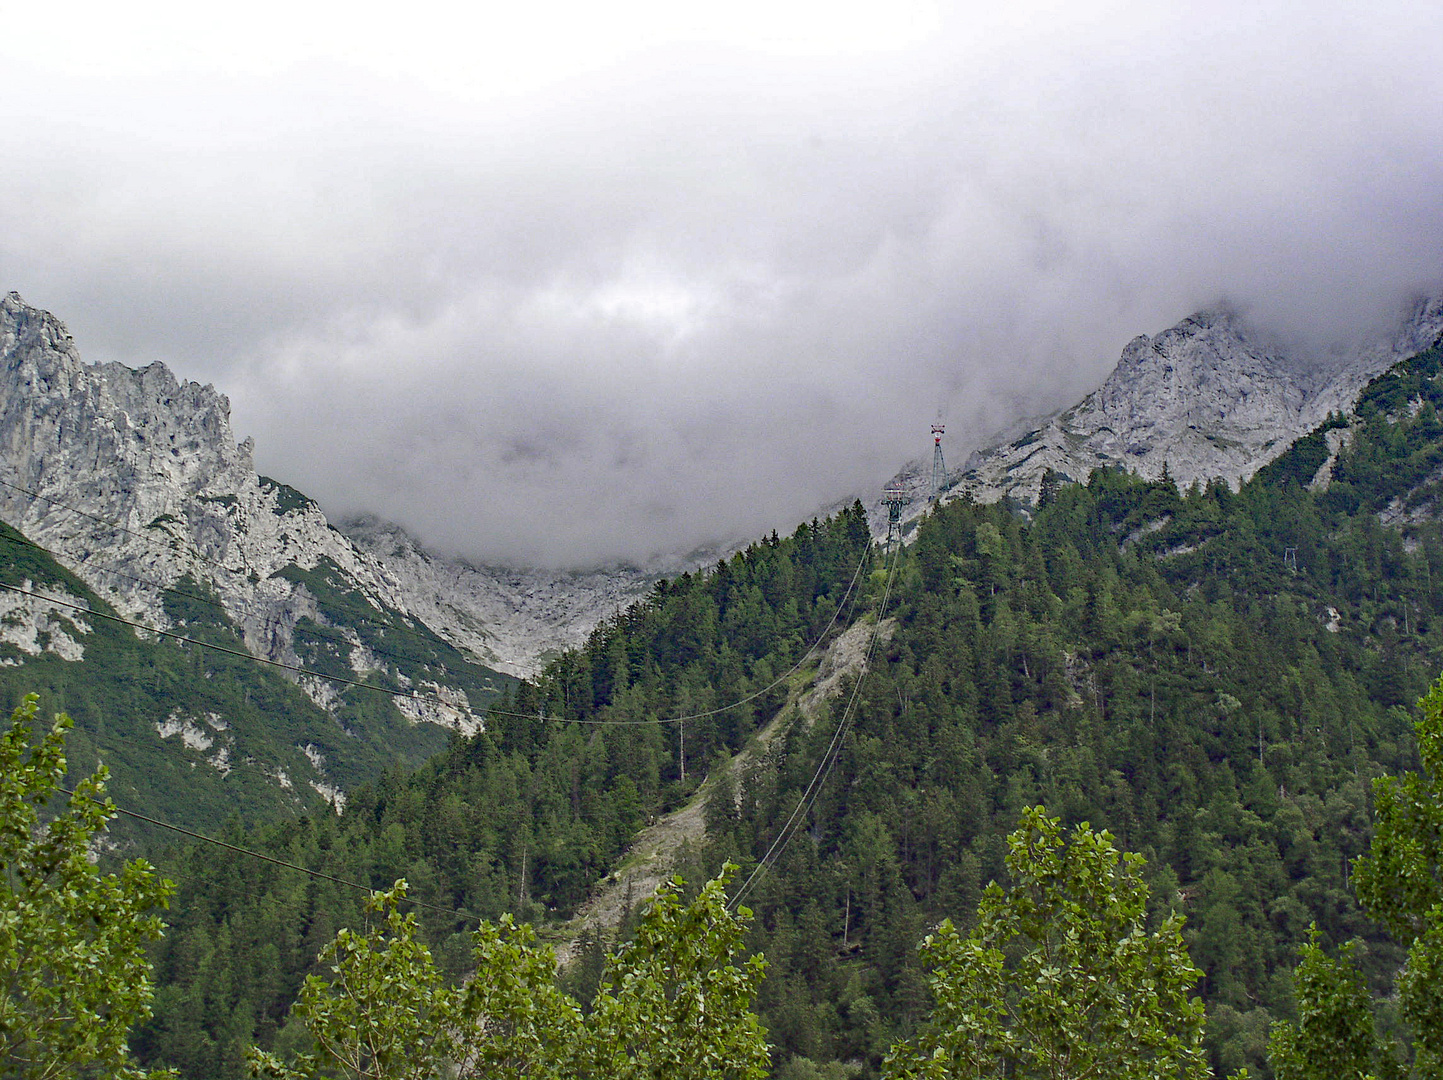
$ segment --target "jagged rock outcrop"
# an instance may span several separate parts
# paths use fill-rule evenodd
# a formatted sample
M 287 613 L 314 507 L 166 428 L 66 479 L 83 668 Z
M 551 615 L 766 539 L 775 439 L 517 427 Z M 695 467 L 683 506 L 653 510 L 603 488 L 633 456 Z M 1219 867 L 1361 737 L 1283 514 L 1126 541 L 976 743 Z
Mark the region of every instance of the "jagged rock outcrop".
M 645 596 L 664 573 L 660 568 L 617 567 L 575 572 L 476 566 L 463 559 L 444 559 L 429 552 L 400 526 L 367 515 L 341 523 L 341 528 L 362 551 L 376 558 L 399 583 L 405 593 L 408 609 L 445 637 L 497 669 L 523 677 L 536 674 L 548 656 L 583 645 L 595 626 Z
M 1025 434 L 974 453 L 954 478 L 950 496 L 964 493 L 984 503 L 1009 496 L 1025 504 L 1036 502 L 1044 475 L 1050 470 L 1065 480 L 1085 481 L 1094 468 L 1116 466 L 1155 480 L 1165 469 L 1181 486 L 1221 478 L 1237 486 L 1332 414 L 1349 410 L 1366 384 L 1393 364 L 1430 346 L 1443 332 L 1443 297 L 1417 301 L 1390 334 L 1344 353 L 1323 358 L 1288 355 L 1280 347 L 1256 336 L 1238 316 L 1226 311 L 1199 312 L 1154 337 L 1140 336 L 1129 343 L 1106 382 L 1076 405 L 1051 416 Z M 908 517 L 924 510 L 930 473 L 918 461 L 896 478 L 917 495 Z
M 0 301 L 0 517 L 43 547 L 125 615 L 145 625 L 170 629 L 164 594 L 188 577 L 213 593 L 253 654 L 296 665 L 295 630 L 301 618 L 328 625 L 353 646 L 347 658 L 356 676 L 389 663 L 364 646 L 354 628 L 323 617 L 312 588 L 298 578 L 317 571 L 340 578 L 376 612 L 409 619 L 406 592 L 384 566 L 330 526 L 317 505 L 298 492 L 254 473 L 251 440 L 236 443 L 230 425 L 228 400 L 211 386 L 180 381 L 160 362 L 137 371 L 120 364 L 84 364 L 67 330 L 52 315 L 29 306 L 13 291 Z M 416 718 L 472 729 L 479 721 L 459 696 L 438 687 L 434 699 L 416 705 Z M 333 704 L 335 690 L 319 679 L 301 683 L 322 706 Z
M 88 605 L 83 598 L 73 596 L 63 589 L 37 584 L 27 577 L 21 580 L 16 591 L 0 591 L 0 642 L 9 645 L 22 654 L 35 657 L 49 651 L 65 661 L 78 662 L 84 658 L 85 650 L 83 639 L 91 631 L 85 616 Z M 3 657 L 0 665 L 13 666 L 22 661 L 13 657 Z
M 234 441 L 227 398 L 212 387 L 179 380 L 160 362 L 137 371 L 121 364 L 86 365 L 61 321 L 11 293 L 0 300 L 0 517 L 43 545 L 128 617 L 169 630 L 162 594 L 188 576 L 212 589 L 256 656 L 295 664 L 294 631 L 301 618 L 322 619 L 312 594 L 287 571 L 325 569 L 376 607 L 416 620 L 480 662 L 512 675 L 535 675 L 549 655 L 582 644 L 596 625 L 647 593 L 660 578 L 713 562 L 717 553 L 699 552 L 641 567 L 622 566 L 572 572 L 481 566 L 432 554 L 399 526 L 363 516 L 335 529 L 314 502 L 289 487 L 255 474 L 251 440 Z M 382 662 L 356 639 L 349 659 L 357 675 Z M 425 713 L 435 702 L 418 705 L 422 717 L 474 727 L 475 716 Z M 325 682 L 301 680 L 318 703 L 333 705 L 334 693 Z

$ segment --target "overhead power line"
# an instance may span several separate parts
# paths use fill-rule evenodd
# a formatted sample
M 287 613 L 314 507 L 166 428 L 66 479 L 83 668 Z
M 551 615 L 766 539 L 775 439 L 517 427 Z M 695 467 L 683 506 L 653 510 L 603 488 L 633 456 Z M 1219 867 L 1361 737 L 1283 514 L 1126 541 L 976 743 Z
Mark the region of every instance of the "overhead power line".
M 2 589 L 173 640 L 283 670 L 328 681 L 339 685 L 363 689 L 410 701 L 431 700 L 449 709 L 455 709 L 456 705 L 433 693 L 390 688 L 326 673 L 299 665 L 291 664 L 144 624 L 12 585 L 0 583 Z M 618 718 L 590 719 L 549 716 L 492 708 L 486 710 L 487 715 L 597 726 L 636 726 L 678 723 L 718 715 L 763 696 L 794 674 L 831 631 L 855 588 L 869 553 L 865 550 L 843 600 L 818 638 L 789 669 L 763 688 L 727 705 L 691 714 L 659 718 L 629 719 Z
M 227 850 L 305 874 L 314 878 L 359 890 L 374 895 L 378 890 L 365 885 L 318 871 L 250 849 L 221 840 L 120 806 L 111 799 L 98 799 L 91 796 L 86 796 L 94 802 L 115 812 Z M 419 907 L 464 919 L 480 921 L 478 916 L 461 910 L 445 908 L 407 896 L 407 901 Z M 78 795 L 75 791 L 57 786 L 57 790 L 73 798 Z
M 840 756 L 842 747 L 855 715 L 855 709 L 875 647 L 879 639 L 900 552 L 900 544 L 893 555 L 887 575 L 882 599 L 863 659 L 863 665 L 834 733 L 806 789 L 761 860 L 728 904 L 729 909 L 734 910 L 757 881 L 781 858 L 797 831 L 796 827 L 810 810 Z

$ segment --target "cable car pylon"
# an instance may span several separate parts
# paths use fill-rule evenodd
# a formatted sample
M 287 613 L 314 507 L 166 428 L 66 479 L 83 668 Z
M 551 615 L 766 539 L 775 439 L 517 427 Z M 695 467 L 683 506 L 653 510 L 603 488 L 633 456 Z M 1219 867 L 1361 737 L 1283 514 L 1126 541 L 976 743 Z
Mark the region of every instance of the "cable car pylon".
M 901 509 L 912 502 L 901 484 L 894 483 L 885 488 L 883 502 L 889 508 L 888 529 L 885 550 L 890 551 L 894 539 L 900 544 L 902 536 Z
M 945 426 L 941 424 L 933 424 L 931 429 L 934 439 L 934 452 L 931 497 L 931 502 L 936 503 L 945 489 L 946 485 L 946 470 L 941 443 L 941 438 L 945 431 Z

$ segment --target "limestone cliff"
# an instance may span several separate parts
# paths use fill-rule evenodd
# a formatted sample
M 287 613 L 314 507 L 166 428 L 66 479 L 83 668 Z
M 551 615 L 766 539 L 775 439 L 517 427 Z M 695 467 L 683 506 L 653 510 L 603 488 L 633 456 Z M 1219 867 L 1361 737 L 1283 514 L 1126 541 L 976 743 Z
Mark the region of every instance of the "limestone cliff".
M 1165 468 L 1181 486 L 1222 478 L 1236 487 L 1335 412 L 1348 412 L 1366 383 L 1393 364 L 1430 346 L 1443 332 L 1443 297 L 1414 302 L 1389 333 L 1329 356 L 1298 355 L 1255 333 L 1241 318 L 1227 311 L 1199 312 L 1153 337 L 1134 337 L 1104 384 L 1072 407 L 1044 419 L 1018 438 L 1008 439 L 978 451 L 951 478 L 950 498 L 963 493 L 985 503 L 1009 496 L 1026 505 L 1036 502 L 1044 474 L 1051 469 L 1063 480 L 1084 481 L 1095 468 L 1114 466 L 1155 480 Z M 920 460 L 906 467 L 896 478 L 914 498 L 908 517 L 924 511 L 931 472 Z
M 332 632 L 353 677 L 384 668 L 394 677 L 415 679 L 418 672 L 368 645 L 363 625 L 372 618 L 435 638 L 409 610 L 407 595 L 393 574 L 329 524 L 316 504 L 291 488 L 255 474 L 250 439 L 237 444 L 230 426 L 228 400 L 212 387 L 179 380 L 159 362 L 137 371 L 120 364 L 86 365 L 61 322 L 10 293 L 0 301 L 0 517 L 49 551 L 121 612 L 145 626 L 171 629 L 164 596 L 188 580 L 213 594 L 254 655 L 299 666 L 314 658 L 296 652 L 296 628 L 303 618 Z M 463 697 L 437 683 L 436 692 L 412 704 L 412 718 L 472 729 L 479 721 Z M 339 618 L 318 601 L 323 582 L 361 603 L 353 618 Z M 322 680 L 302 679 L 302 684 L 321 705 L 333 704 L 337 690 Z

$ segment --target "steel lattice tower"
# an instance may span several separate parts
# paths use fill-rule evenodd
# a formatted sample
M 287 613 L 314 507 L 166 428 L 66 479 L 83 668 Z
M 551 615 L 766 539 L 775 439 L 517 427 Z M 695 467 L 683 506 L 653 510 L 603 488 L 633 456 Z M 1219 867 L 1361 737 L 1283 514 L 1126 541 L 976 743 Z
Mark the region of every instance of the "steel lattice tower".
M 907 495 L 901 485 L 889 485 L 885 490 L 883 502 L 887 506 L 889 511 L 888 532 L 886 546 L 889 550 L 894 537 L 900 545 L 902 536 L 901 525 L 901 509 L 912 501 Z
M 939 499 L 946 486 L 946 470 L 941 443 L 941 437 L 945 431 L 944 425 L 934 424 L 931 429 L 934 436 L 934 453 L 931 498 L 934 503 Z

